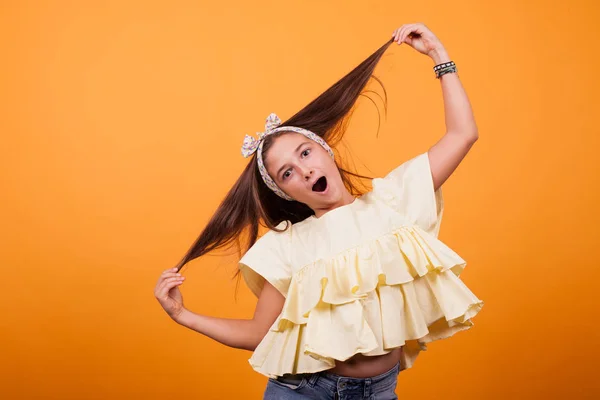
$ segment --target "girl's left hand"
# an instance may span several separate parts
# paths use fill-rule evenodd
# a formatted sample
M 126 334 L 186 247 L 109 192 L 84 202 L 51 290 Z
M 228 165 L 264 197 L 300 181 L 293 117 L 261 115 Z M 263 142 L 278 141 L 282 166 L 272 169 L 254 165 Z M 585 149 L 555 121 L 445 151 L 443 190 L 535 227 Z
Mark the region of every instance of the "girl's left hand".
M 394 31 L 393 35 L 394 41 L 397 41 L 399 45 L 403 43 L 406 43 L 413 48 L 422 54 L 429 55 L 433 50 L 438 51 L 443 50 L 443 46 L 439 39 L 422 23 L 415 23 L 411 24 L 405 24 Z

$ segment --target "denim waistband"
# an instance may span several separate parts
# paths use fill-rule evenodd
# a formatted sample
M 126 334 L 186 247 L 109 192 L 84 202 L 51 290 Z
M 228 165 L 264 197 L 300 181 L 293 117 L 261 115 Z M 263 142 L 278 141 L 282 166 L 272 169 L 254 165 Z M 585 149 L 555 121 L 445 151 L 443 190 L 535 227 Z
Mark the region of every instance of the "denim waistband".
M 318 374 L 322 377 L 326 377 L 336 380 L 341 378 L 346 379 L 362 380 L 367 379 L 371 379 L 371 381 L 377 381 L 386 377 L 394 372 L 397 374 L 400 372 L 400 364 L 399 361 L 396 365 L 389 370 L 383 373 L 376 376 L 365 378 L 360 378 L 338 375 L 334 373 L 328 372 L 328 370 L 321 371 L 314 373 L 283 374 L 286 378 L 297 378 L 299 379 L 304 378 L 310 379 L 309 378 L 317 374 Z
M 393 368 L 381 374 L 370 377 L 360 378 L 344 376 L 325 371 L 314 374 L 309 378 L 307 378 L 311 385 L 317 384 L 334 393 L 344 394 L 348 397 L 352 397 L 351 394 L 367 397 L 374 393 L 383 392 L 395 388 L 397 383 L 397 379 L 400 369 L 399 361 Z

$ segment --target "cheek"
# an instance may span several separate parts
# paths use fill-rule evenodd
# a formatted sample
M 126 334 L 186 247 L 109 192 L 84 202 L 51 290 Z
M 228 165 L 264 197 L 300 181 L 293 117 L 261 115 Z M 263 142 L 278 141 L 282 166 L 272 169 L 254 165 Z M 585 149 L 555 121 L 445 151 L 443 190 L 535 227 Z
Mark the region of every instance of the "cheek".
M 287 190 L 294 194 L 296 198 L 301 198 L 306 197 L 306 186 L 303 181 L 296 176 L 291 180 L 288 183 Z
M 334 176 L 338 174 L 339 172 L 335 163 L 327 153 L 327 159 L 322 160 L 322 164 L 325 168 L 328 173 L 328 175 Z
M 324 165 L 326 165 L 329 170 L 332 171 L 336 171 L 337 169 L 336 163 L 335 162 L 333 158 L 332 158 L 326 151 L 323 156 L 324 158 L 322 161 Z
M 294 192 L 299 193 L 303 192 L 305 189 L 305 187 L 301 179 L 296 178 L 291 184 L 290 186 L 293 188 Z
M 342 184 L 342 179 L 340 173 L 335 164 L 334 164 L 329 168 L 328 173 L 328 185 L 331 184 L 331 185 Z

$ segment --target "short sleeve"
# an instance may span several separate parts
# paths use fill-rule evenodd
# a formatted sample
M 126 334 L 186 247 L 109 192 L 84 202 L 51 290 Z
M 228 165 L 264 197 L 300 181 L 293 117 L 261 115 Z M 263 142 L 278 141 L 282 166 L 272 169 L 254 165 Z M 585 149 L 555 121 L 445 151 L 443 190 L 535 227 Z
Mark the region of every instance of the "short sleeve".
M 444 202 L 441 187 L 435 192 L 428 153 L 426 152 L 405 162 L 394 169 L 382 178 L 373 178 L 373 193 L 389 206 L 407 218 L 408 222 L 417 225 L 422 229 L 436 237 L 438 236 L 444 208 Z
M 291 227 L 289 227 L 283 232 L 277 232 L 271 229 L 267 232 L 255 242 L 239 261 L 239 268 L 247 285 L 254 295 L 258 298 L 266 280 L 270 283 L 285 297 L 286 297 L 291 279 L 292 271 L 290 263 L 291 233 Z M 285 227 L 287 221 L 284 221 L 276 227 L 281 228 Z

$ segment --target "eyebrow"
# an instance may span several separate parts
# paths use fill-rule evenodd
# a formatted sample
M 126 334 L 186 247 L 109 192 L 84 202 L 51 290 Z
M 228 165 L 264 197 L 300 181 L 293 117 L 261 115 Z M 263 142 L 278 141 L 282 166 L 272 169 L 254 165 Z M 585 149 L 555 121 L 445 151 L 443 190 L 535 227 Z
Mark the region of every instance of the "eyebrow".
M 310 142 L 308 141 L 304 141 L 298 146 L 297 147 L 294 151 L 294 153 L 298 152 L 298 151 L 302 146 L 306 144 L 310 144 Z M 277 176 L 279 177 L 280 172 L 286 167 L 287 167 L 288 164 L 286 163 L 282 167 L 281 166 L 277 172 Z

